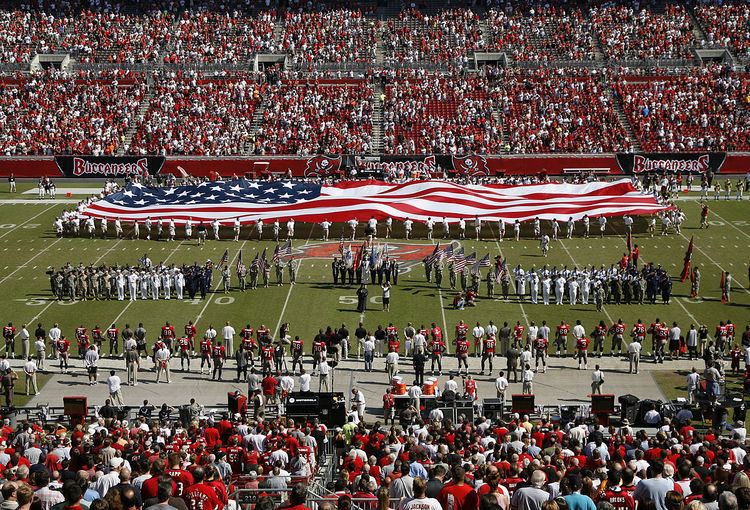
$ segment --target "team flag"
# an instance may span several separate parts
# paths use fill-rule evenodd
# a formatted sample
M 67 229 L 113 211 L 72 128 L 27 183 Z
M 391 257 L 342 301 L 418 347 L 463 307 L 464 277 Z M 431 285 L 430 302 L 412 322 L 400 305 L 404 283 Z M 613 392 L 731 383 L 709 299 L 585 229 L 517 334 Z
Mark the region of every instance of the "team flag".
M 227 265 L 229 257 L 228 250 L 229 249 L 226 249 L 219 263 L 219 267 L 221 267 Z
M 282 180 L 273 181 L 235 180 L 207 182 L 171 188 L 152 188 L 136 182 L 85 207 L 81 216 L 127 221 L 144 220 L 148 217 L 173 220 L 181 226 L 191 217 L 194 222 L 233 221 L 236 217 L 245 225 L 265 220 L 294 218 L 298 221 L 313 223 L 323 221 L 344 222 L 352 219 L 353 209 L 357 218 L 383 217 L 424 222 L 430 217 L 454 216 L 473 217 L 510 223 L 532 219 L 551 220 L 564 215 L 578 221 L 586 215 L 590 217 L 655 214 L 671 207 L 659 203 L 654 196 L 637 189 L 629 179 L 576 184 L 570 183 L 542 183 L 527 185 L 483 184 L 463 184 L 449 181 L 433 180 L 396 183 L 368 180 L 323 184 Z
M 280 252 L 280 256 L 285 257 L 291 256 L 292 254 L 292 246 L 291 239 L 287 239 L 286 243 L 284 245 L 281 249 Z
M 632 233 L 630 232 L 629 231 L 626 240 L 626 245 L 628 253 L 628 260 L 631 265 L 633 264 L 633 248 Z
M 724 304 L 728 302 L 728 295 L 726 283 L 726 272 L 722 271 L 720 283 L 721 295 L 721 303 Z
M 691 272 L 691 262 L 694 243 L 692 235 L 689 244 L 684 257 L 684 263 L 682 271 L 680 278 L 680 281 L 683 282 L 687 279 Z

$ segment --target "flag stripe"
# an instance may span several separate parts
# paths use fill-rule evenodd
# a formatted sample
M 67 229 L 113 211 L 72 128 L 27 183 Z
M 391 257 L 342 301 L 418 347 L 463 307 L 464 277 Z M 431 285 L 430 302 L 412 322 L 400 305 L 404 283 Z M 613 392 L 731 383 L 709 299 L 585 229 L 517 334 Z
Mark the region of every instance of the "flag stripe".
M 409 218 L 417 222 L 444 217 L 453 223 L 461 218 L 479 217 L 488 220 L 523 221 L 538 217 L 544 220 L 573 218 L 578 220 L 584 216 L 617 216 L 627 214 L 653 214 L 667 208 L 650 195 L 640 192 L 627 180 L 581 184 L 550 183 L 512 186 L 492 184 L 478 185 L 465 185 L 444 181 L 416 181 L 400 184 L 391 184 L 375 181 L 351 181 L 330 185 L 320 185 L 290 181 L 272 181 L 260 183 L 241 180 L 165 189 L 146 188 L 138 184 L 90 204 L 83 212 L 84 216 L 132 221 L 169 218 L 182 225 L 189 219 L 194 223 L 217 220 L 226 224 L 238 219 L 245 225 L 261 219 L 285 221 L 290 218 L 301 221 L 347 221 L 354 218 L 364 221 L 373 216 L 379 219 L 389 217 L 399 220 Z

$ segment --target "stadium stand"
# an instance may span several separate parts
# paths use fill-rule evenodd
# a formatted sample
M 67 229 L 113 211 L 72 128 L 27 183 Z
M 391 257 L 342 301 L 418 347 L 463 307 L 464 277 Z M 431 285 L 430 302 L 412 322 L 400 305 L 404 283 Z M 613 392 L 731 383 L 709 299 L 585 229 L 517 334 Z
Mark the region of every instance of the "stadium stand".
M 747 150 L 750 146 L 750 114 L 747 109 L 750 80 L 747 75 L 730 74 L 725 68 L 713 66 L 708 68 L 701 68 L 682 75 L 648 77 L 648 79 L 623 76 L 615 86 L 615 90 L 621 96 L 624 109 L 636 135 L 645 149 L 650 151 Z
M 135 2 L 17 0 L 0 6 L 0 59 L 3 125 L 20 133 L 5 133 L 5 155 L 62 153 L 204 155 L 350 153 L 378 154 L 439 153 L 595 153 L 638 150 L 743 150 L 746 146 L 748 95 L 745 63 L 750 55 L 749 6 L 744 2 L 703 2 L 697 6 L 675 3 L 525 2 L 423 4 L 356 2 L 241 2 L 229 5 L 215 0 Z M 44 100 L 57 107 L 56 113 L 31 114 L 31 91 L 42 87 Z M 71 59 L 54 67 L 65 72 L 46 72 L 38 54 L 67 54 Z M 99 97 L 93 103 L 82 80 L 95 79 Z M 120 69 L 117 83 L 111 75 L 94 76 L 109 68 Z M 697 52 L 719 48 L 728 51 L 708 57 Z M 54 135 L 67 130 L 66 141 Z
M 146 92 L 146 85 L 141 75 L 124 71 L 96 73 L 78 73 L 71 76 L 53 70 L 32 76 L 20 75 L 0 78 L 0 153 L 8 155 L 39 154 L 78 154 L 111 155 L 116 153 L 128 128 L 133 124 L 140 103 Z
M 271 86 L 266 97 L 267 106 L 263 113 L 263 119 L 257 133 L 254 152 L 258 154 L 314 154 L 319 152 L 334 153 L 366 153 L 370 150 L 372 131 L 372 91 L 366 82 L 356 80 L 351 83 L 341 84 L 334 82 L 323 83 L 304 81 L 288 81 Z

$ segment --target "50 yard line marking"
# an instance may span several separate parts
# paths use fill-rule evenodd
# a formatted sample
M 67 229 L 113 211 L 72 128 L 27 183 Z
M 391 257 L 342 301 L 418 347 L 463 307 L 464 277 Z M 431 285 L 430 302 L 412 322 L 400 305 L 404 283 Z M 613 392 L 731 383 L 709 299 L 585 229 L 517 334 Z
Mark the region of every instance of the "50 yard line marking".
M 22 223 L 17 225 L 1 235 L 0 234 L 0 239 L 1 239 L 20 228 L 29 223 L 33 220 L 42 215 L 46 213 L 58 205 L 53 205 L 43 210 L 41 213 L 40 213 L 28 219 Z

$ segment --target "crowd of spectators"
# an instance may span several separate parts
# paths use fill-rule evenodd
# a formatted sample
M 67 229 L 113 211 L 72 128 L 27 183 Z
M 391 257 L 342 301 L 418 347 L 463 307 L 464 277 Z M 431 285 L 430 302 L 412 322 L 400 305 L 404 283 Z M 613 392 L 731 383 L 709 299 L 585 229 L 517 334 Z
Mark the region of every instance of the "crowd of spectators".
M 7 155 L 42 154 L 82 154 L 105 155 L 115 154 L 124 141 L 125 133 L 135 121 L 139 105 L 146 92 L 146 85 L 141 75 L 124 71 L 101 73 L 81 73 L 71 75 L 55 71 L 49 71 L 31 76 L 21 75 L 0 80 L 0 153 Z
M 398 17 L 387 22 L 383 34 L 383 45 L 386 52 L 388 61 L 401 63 L 426 62 L 438 62 L 467 63 L 468 54 L 475 51 L 484 51 L 484 41 L 480 25 L 480 16 L 469 9 L 456 8 L 437 11 L 433 14 L 428 15 L 416 9 L 403 10 Z
M 493 38 L 492 49 L 496 51 L 508 51 L 516 61 L 589 60 L 595 59 L 593 32 L 591 23 L 580 9 L 565 9 L 555 6 L 530 8 L 526 13 L 492 9 L 488 13 L 488 23 Z
M 326 63 L 374 63 L 375 59 L 377 23 L 373 18 L 368 18 L 362 10 L 351 8 L 345 9 L 341 8 L 317 12 L 287 12 L 285 16 L 285 31 L 283 37 L 283 50 L 291 54 L 293 63 L 300 67 L 311 67 L 315 64 Z
M 126 152 L 134 154 L 180 155 L 184 154 L 209 156 L 238 154 L 243 151 L 251 136 L 253 116 L 266 86 L 258 84 L 251 76 L 240 73 L 218 78 L 208 78 L 195 73 L 174 73 L 168 76 L 162 75 L 155 80 L 147 111 L 138 120 L 137 129 Z
M 667 4 L 663 13 L 648 9 L 638 9 L 626 6 L 612 6 L 592 8 L 590 13 L 591 21 L 598 35 L 607 57 L 618 60 L 681 59 L 691 59 L 691 47 L 696 45 L 691 18 L 683 5 Z
M 502 144 L 502 127 L 494 120 L 492 94 L 487 78 L 450 75 L 419 78 L 394 81 L 386 85 L 384 108 L 384 149 L 386 153 L 399 154 L 443 153 L 448 154 L 486 153 L 500 152 Z
M 13 62 L 18 63 L 27 62 L 32 54 L 48 52 L 56 48 L 60 37 L 60 33 L 64 26 L 61 20 L 44 11 L 23 11 L 19 9 L 0 9 L 0 59 L 5 62 Z
M 269 87 L 262 123 L 258 129 L 255 142 L 255 152 L 261 154 L 315 154 L 320 152 L 331 153 L 367 153 L 372 145 L 372 90 L 365 81 L 341 84 L 306 81 L 288 81 Z
M 276 13 L 272 11 L 258 13 L 250 18 L 237 11 L 226 13 L 211 11 L 184 11 L 178 22 L 174 43 L 163 61 L 175 64 L 187 62 L 206 63 L 237 63 L 249 61 L 249 55 L 257 53 L 275 53 L 278 49 L 274 42 L 274 30 L 276 19 Z
M 706 68 L 699 68 L 683 75 L 659 77 L 651 80 L 623 77 L 613 87 L 620 96 L 623 107 L 635 134 L 644 149 L 649 151 L 746 150 L 750 147 L 750 114 L 747 109 L 750 90 L 750 80 L 746 75 L 731 73 L 725 67 L 714 66 Z
M 618 117 L 606 84 L 602 83 L 596 71 L 569 71 L 541 70 L 533 71 L 507 70 L 494 80 L 496 101 L 502 114 L 503 123 L 509 130 L 510 152 L 518 153 L 584 152 L 589 153 L 616 152 L 630 149 L 630 143 L 626 132 Z
M 745 1 L 736 3 L 718 3 L 714 5 L 702 5 L 696 8 L 695 13 L 708 38 L 707 43 L 711 45 L 727 46 L 741 56 L 750 57 L 750 6 Z

